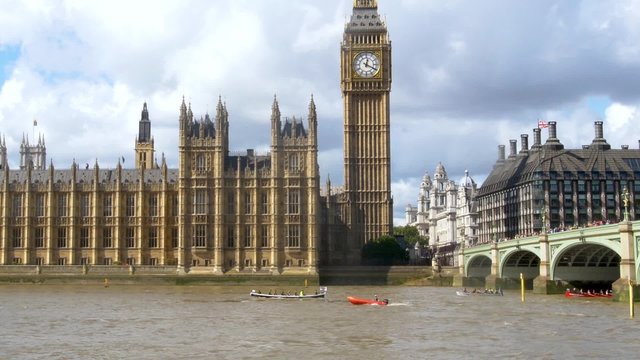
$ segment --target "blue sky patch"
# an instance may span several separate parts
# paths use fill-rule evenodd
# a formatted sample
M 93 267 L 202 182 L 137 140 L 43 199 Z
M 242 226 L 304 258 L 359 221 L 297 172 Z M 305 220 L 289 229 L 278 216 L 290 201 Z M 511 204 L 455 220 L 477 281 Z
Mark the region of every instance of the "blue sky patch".
M 606 96 L 588 96 L 586 100 L 587 107 L 596 114 L 599 119 L 605 119 L 605 111 L 612 103 L 610 97 Z
M 11 73 L 16 61 L 20 55 L 20 46 L 16 45 L 11 46 L 0 46 L 0 89 L 4 83 Z
M 69 80 L 73 80 L 82 79 L 82 74 L 78 71 L 49 71 L 39 70 L 38 73 L 45 81 L 46 83 L 51 84 L 55 84 L 64 81 Z

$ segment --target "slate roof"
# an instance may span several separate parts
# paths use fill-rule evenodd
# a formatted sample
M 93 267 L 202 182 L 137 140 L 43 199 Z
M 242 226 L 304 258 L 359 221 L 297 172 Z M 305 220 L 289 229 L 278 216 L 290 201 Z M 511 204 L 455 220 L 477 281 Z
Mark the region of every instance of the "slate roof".
M 290 138 L 295 137 L 307 137 L 306 131 L 302 122 L 297 120 L 294 117 L 293 121 L 286 119 L 281 132 L 281 136 Z
M 233 170 L 238 169 L 238 163 L 241 170 L 248 168 L 252 170 L 257 166 L 257 170 L 267 169 L 271 168 L 271 155 L 242 156 L 238 156 L 230 155 L 225 158 L 225 170 Z
M 497 164 L 482 185 L 479 191 L 479 196 L 481 196 L 508 189 L 533 180 L 536 173 L 542 171 L 542 179 L 550 179 L 640 179 L 640 149 L 612 149 L 608 146 L 586 146 L 582 149 L 564 149 L 556 147 L 543 146 L 540 150 L 521 152 L 517 156 L 504 160 L 504 164 Z

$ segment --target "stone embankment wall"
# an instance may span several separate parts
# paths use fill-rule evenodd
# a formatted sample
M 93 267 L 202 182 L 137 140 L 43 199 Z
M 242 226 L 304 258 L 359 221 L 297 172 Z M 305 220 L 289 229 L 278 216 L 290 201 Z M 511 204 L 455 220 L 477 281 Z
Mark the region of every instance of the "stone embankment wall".
M 98 284 L 106 283 L 115 284 L 142 284 L 205 285 L 297 285 L 306 284 L 310 286 L 323 285 L 383 285 L 450 286 L 451 278 L 448 269 L 434 275 L 431 267 L 419 266 L 395 266 L 391 267 L 375 266 L 353 266 L 322 268 L 316 273 L 286 270 L 281 273 L 270 271 L 228 271 L 223 274 L 214 274 L 198 268 L 191 269 L 188 273 L 179 274 L 175 266 L 84 266 L 80 265 L 62 266 L 13 265 L 9 266 L 0 266 L 0 283 L 40 283 L 55 284 L 59 283 Z

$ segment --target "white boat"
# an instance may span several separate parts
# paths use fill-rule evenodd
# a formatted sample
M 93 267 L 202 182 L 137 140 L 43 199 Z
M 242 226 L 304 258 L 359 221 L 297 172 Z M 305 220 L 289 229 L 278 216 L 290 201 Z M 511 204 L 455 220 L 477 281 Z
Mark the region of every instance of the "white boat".
M 308 294 L 303 291 L 293 294 L 288 294 L 283 292 L 279 294 L 275 293 L 263 293 L 260 291 L 253 290 L 250 292 L 250 296 L 255 297 L 261 298 L 280 299 L 301 299 L 320 298 L 324 298 L 327 293 L 327 287 L 320 287 L 320 289 L 314 293 L 310 293 Z

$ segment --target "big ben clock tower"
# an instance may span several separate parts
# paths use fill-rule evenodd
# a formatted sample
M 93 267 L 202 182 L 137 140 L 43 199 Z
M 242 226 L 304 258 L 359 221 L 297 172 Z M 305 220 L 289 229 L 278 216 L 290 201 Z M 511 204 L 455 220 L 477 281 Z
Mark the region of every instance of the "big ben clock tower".
M 386 26 L 377 12 L 377 0 L 354 0 L 353 11 L 350 21 L 346 24 L 341 49 L 341 86 L 344 105 L 344 138 L 345 192 L 347 204 L 343 204 L 343 211 L 341 215 L 348 231 L 349 247 L 352 251 L 358 250 L 368 241 L 391 234 L 393 222 L 390 169 L 390 102 L 389 98 L 391 83 L 391 46 Z

